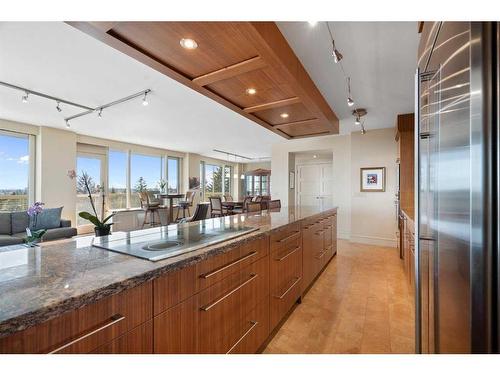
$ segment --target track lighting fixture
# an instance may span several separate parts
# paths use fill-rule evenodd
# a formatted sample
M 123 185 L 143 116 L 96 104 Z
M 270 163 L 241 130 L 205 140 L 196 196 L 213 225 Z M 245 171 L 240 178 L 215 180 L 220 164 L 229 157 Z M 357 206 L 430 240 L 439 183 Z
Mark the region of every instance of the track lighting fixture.
M 144 94 L 144 98 L 143 96 L 142 102 L 143 106 L 147 106 L 149 103 L 147 99 L 147 97 L 148 91 L 145 91 Z
M 57 103 L 56 108 L 58 112 L 61 112 L 62 110 L 60 107 L 60 102 L 59 101 L 55 102 Z
M 348 77 L 347 80 L 348 94 L 347 103 L 349 107 L 352 107 L 354 104 L 354 100 L 352 99 L 351 90 L 350 81 L 350 77 Z
M 69 120 L 65 120 L 66 127 L 69 128 L 70 128 L 70 125 Z
M 333 39 L 332 41 L 332 54 L 335 63 L 339 63 L 342 60 L 343 56 L 338 50 L 335 45 L 335 41 Z
M 361 125 L 361 121 L 359 116 L 357 116 L 355 120 L 355 125 Z
M 366 131 L 364 127 L 363 126 L 361 133 L 362 135 L 366 134 Z
M 98 118 L 102 118 L 102 114 L 103 108 L 100 108 L 98 112 Z
M 23 103 L 27 103 L 28 102 L 28 98 L 29 94 L 28 91 L 25 91 L 25 95 L 22 96 L 22 101 Z

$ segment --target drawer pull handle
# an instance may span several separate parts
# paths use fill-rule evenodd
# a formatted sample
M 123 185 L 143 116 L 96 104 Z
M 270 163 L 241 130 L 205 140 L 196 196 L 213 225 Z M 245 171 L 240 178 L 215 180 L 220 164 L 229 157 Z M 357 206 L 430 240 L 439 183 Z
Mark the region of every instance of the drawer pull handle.
M 48 353 L 49 354 L 53 354 L 57 353 L 70 346 L 82 340 L 103 330 L 125 319 L 125 316 L 118 314 L 116 314 L 110 318 L 108 322 L 97 328 L 75 339 L 70 341 L 54 350 Z
M 294 253 L 301 248 L 299 247 L 301 246 L 298 246 L 296 247 L 292 250 L 283 256 L 279 258 L 277 258 L 274 260 L 279 262 L 284 260 L 288 257 Z
M 297 234 L 301 232 L 298 231 L 295 231 L 293 232 L 289 235 L 277 241 L 277 242 L 281 243 L 284 242 L 293 237 Z
M 314 233 L 317 235 L 321 235 L 320 234 L 324 233 L 324 230 L 320 230 Z
M 221 267 L 215 270 L 205 274 L 200 275 L 199 277 L 205 279 L 207 279 L 231 267 L 241 262 L 254 256 L 259 253 L 257 251 L 253 251 L 248 254 L 240 258 Z
M 230 354 L 231 351 L 254 329 L 258 324 L 258 322 L 256 321 L 250 321 L 251 326 L 250 327 L 236 342 L 226 353 L 226 354 Z
M 285 292 L 284 292 L 279 296 L 273 296 L 278 299 L 283 299 L 290 291 L 301 279 L 301 277 L 296 277 L 296 280 L 289 286 Z
M 322 258 L 324 256 L 327 251 L 324 251 L 320 253 L 318 254 L 320 255 L 316 256 L 316 260 L 317 258 L 318 260 Z
M 249 279 L 240 284 L 230 291 L 221 297 L 209 304 L 204 306 L 200 307 L 200 310 L 204 311 L 208 311 L 209 310 L 227 298 L 247 284 L 251 282 L 253 280 L 259 275 L 257 274 L 251 274 Z

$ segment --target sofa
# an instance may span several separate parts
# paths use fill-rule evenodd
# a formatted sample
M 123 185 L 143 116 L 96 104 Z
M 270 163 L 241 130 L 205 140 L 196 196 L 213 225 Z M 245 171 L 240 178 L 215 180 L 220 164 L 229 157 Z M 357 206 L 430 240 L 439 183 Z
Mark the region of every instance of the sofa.
M 6 246 L 20 244 L 24 243 L 26 236 L 26 229 L 30 223 L 30 219 L 28 215 L 24 210 L 20 212 L 0 212 L 0 246 Z M 65 238 L 71 238 L 77 234 L 77 229 L 71 226 L 71 221 L 69 220 L 60 219 L 60 212 L 56 222 L 51 224 L 49 228 L 45 228 L 47 231 L 42 238 L 42 242 Z M 35 228 L 39 230 L 43 228 Z

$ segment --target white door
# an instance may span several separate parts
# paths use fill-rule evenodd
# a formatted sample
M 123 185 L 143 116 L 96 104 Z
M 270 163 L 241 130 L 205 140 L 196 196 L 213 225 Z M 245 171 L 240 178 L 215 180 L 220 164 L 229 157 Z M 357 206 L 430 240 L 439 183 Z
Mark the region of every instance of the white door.
M 311 164 L 299 165 L 297 168 L 297 205 L 304 206 L 320 206 L 323 204 L 332 204 L 332 184 L 333 182 L 332 163 L 322 163 L 320 164 Z

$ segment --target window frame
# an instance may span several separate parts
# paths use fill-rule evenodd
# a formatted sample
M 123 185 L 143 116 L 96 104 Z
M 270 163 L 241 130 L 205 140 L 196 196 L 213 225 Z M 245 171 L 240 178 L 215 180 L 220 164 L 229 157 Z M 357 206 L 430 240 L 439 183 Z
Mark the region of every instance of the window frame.
M 28 151 L 29 159 L 28 170 L 27 193 L 27 203 L 28 207 L 35 202 L 36 186 L 36 137 L 34 134 L 4 129 L 0 129 L 0 136 L 3 135 L 9 137 L 13 137 L 22 138 L 26 137 L 28 142 Z

